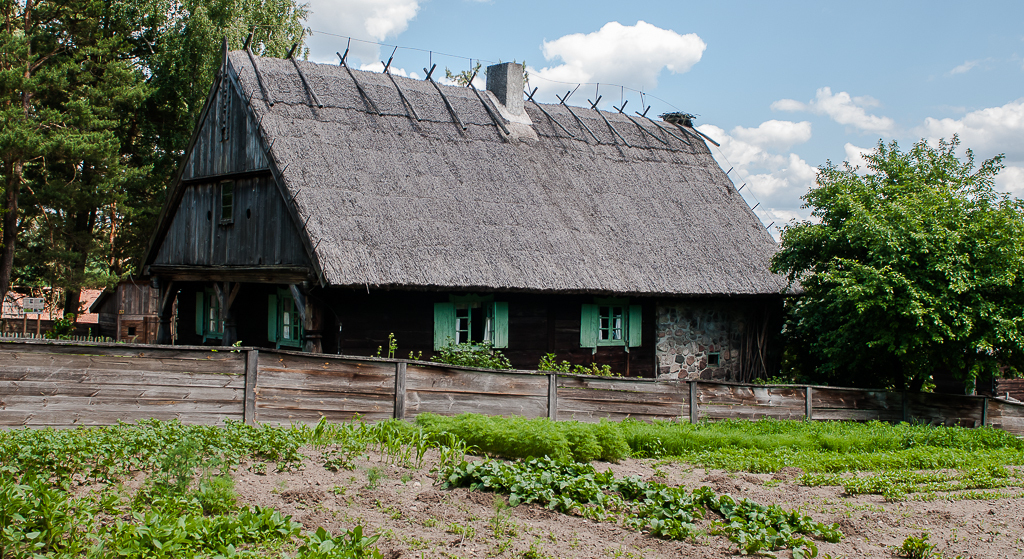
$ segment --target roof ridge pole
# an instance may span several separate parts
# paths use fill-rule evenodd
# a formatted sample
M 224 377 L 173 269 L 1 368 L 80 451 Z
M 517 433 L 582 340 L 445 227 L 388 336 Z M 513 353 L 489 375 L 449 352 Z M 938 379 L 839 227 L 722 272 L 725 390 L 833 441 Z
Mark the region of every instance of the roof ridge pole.
M 566 107 L 566 108 L 574 118 L 595 140 L 598 144 L 602 144 L 596 136 L 575 112 L 566 103 L 567 100 L 575 90 L 567 92 L 566 97 L 559 97 L 556 93 L 555 96 L 559 99 L 561 104 Z
M 628 100 L 623 100 L 621 107 L 614 107 L 617 111 L 628 119 L 636 125 L 639 129 L 667 146 L 668 142 L 656 136 L 641 125 L 635 120 L 630 116 L 623 111 L 627 103 L 628 105 Z
M 380 116 L 383 116 L 383 114 L 374 102 L 366 93 L 347 64 L 345 59 L 346 59 L 348 52 L 347 48 L 344 56 L 340 54 L 336 53 L 341 59 L 340 65 L 345 68 L 353 81 L 360 95 L 370 108 Z
M 531 102 L 550 120 L 560 128 L 567 134 L 572 138 L 575 139 L 575 136 L 544 109 L 540 104 L 536 102 L 533 98 L 538 88 L 536 86 L 533 91 L 534 92 L 529 93 L 527 100 Z
M 596 111 L 612 132 L 622 140 L 627 147 L 632 147 L 629 143 L 614 127 L 597 107 L 597 103 L 598 104 L 603 96 L 598 96 L 597 101 L 591 102 L 592 106 L 592 109 Z M 587 102 L 590 102 L 589 98 Z
M 270 107 L 274 106 L 275 102 L 265 84 L 257 61 L 251 50 L 250 45 L 247 44 L 245 50 L 253 66 L 258 84 L 264 96 L 264 98 Z
M 433 80 L 431 76 L 437 65 L 433 64 L 429 71 L 425 68 L 423 69 L 426 74 L 425 80 L 431 82 L 440 95 L 447 109 L 455 122 L 460 126 L 464 132 L 467 128 L 467 127 L 458 116 L 453 107 L 437 83 Z
M 289 58 L 293 64 L 299 76 L 302 83 L 314 102 L 318 108 L 323 108 L 324 104 L 319 99 L 315 92 L 309 83 L 304 73 L 301 69 L 296 60 L 290 56 Z

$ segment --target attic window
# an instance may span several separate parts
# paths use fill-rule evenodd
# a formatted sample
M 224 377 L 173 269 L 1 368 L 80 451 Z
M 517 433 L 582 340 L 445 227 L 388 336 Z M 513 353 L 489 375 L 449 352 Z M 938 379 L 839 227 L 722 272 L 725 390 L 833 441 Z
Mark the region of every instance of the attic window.
M 225 181 L 220 183 L 220 199 L 221 203 L 220 224 L 231 224 L 233 221 L 233 202 L 234 198 L 233 193 L 234 185 L 234 181 Z

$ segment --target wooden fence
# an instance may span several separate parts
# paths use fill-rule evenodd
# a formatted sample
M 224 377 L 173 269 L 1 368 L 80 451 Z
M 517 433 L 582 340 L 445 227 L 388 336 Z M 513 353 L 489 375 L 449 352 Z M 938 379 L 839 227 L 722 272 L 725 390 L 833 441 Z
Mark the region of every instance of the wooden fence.
M 103 425 L 152 417 L 210 424 L 228 419 L 253 423 L 315 423 L 322 415 L 330 420 L 412 418 L 423 412 L 451 415 L 467 412 L 584 421 L 632 419 L 692 421 L 744 418 L 907 421 L 971 427 L 988 425 L 1024 435 L 1024 405 L 997 398 L 795 385 L 756 385 L 707 381 L 632 379 L 569 375 L 532 371 L 491 371 L 404 360 L 314 354 L 246 348 L 218 349 L 203 347 L 0 340 L 0 427 Z

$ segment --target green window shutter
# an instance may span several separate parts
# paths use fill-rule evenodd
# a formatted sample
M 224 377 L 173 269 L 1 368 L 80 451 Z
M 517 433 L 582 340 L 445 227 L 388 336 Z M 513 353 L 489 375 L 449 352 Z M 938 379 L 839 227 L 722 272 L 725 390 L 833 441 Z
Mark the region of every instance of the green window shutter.
M 580 341 L 581 347 L 588 348 L 597 348 L 599 317 L 598 304 L 582 304 L 580 331 Z
M 508 316 L 508 302 L 494 302 L 493 307 L 494 330 L 493 343 L 493 348 L 508 348 L 508 335 L 509 331 Z
M 196 329 L 196 334 L 200 336 L 204 336 L 205 312 L 205 292 L 200 291 L 196 293 L 196 317 L 195 321 Z
M 630 305 L 628 308 L 627 329 L 628 327 L 627 342 L 629 347 L 638 347 L 641 345 L 642 333 L 642 307 L 639 305 Z
M 434 351 L 439 350 L 448 345 L 449 342 L 455 339 L 456 335 L 455 329 L 456 325 L 455 312 L 455 303 L 447 302 L 434 303 Z
M 267 323 L 268 341 L 273 342 L 278 342 L 278 299 L 276 295 L 268 295 L 268 314 Z

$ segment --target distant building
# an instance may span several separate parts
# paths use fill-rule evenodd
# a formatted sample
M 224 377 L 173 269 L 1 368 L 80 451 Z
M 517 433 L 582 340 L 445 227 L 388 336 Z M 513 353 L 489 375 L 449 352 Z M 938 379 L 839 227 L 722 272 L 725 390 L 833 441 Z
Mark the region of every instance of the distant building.
M 143 343 L 156 343 L 158 324 L 159 291 L 151 287 L 148 281 L 125 280 L 118 283 L 114 290 L 105 290 L 95 300 L 89 308 L 90 313 L 97 317 L 97 335 L 113 338 L 116 341 Z

